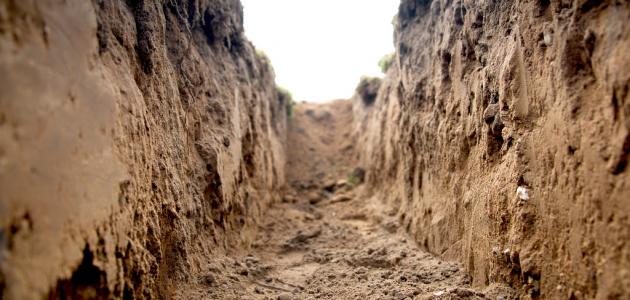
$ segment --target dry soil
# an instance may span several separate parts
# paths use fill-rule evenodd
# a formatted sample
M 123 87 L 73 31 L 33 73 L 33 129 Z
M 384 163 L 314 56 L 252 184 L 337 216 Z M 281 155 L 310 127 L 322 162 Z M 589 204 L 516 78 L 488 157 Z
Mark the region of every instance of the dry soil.
M 442 260 L 422 250 L 403 230 L 399 230 L 399 221 L 395 216 L 395 210 L 388 210 L 380 199 L 362 197 L 362 172 L 352 168 L 351 150 L 353 142 L 348 133 L 352 130 L 351 101 L 337 101 L 322 105 L 302 104 L 297 106 L 289 127 L 287 173 L 295 176 L 282 201 L 272 205 L 264 218 L 257 238 L 248 251 L 236 251 L 221 258 L 197 279 L 197 283 L 181 292 L 180 298 L 211 299 L 485 299 L 512 299 L 514 295 L 511 289 L 498 285 L 492 285 L 482 290 L 471 288 L 471 278 L 459 264 Z

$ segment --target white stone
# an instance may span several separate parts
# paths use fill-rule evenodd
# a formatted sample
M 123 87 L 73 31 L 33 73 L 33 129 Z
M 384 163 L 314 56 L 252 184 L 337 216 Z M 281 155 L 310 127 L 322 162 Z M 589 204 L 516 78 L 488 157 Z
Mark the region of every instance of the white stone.
M 516 193 L 520 200 L 526 201 L 529 200 L 530 196 L 529 195 L 529 190 L 528 188 L 523 186 L 519 186 L 517 189 Z
M 553 40 L 552 36 L 550 32 L 544 32 L 543 36 L 544 42 L 546 46 L 551 46 L 552 44 L 552 40 Z

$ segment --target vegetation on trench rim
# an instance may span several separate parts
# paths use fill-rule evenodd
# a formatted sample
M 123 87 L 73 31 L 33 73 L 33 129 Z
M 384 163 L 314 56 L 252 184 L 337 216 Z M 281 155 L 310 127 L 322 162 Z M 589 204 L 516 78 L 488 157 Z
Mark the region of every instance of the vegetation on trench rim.
M 294 107 L 296 103 L 290 91 L 285 88 L 278 86 L 276 87 L 278 94 L 278 98 L 286 104 L 286 107 L 287 117 L 292 119 Z
M 389 68 L 390 68 L 394 61 L 395 55 L 395 53 L 390 53 L 385 55 L 379 60 L 378 64 L 380 68 L 383 73 L 386 73 Z
M 256 56 L 265 64 L 271 67 L 272 67 L 271 62 L 268 56 L 263 50 L 259 49 L 255 49 Z
M 381 78 L 377 77 L 367 76 L 361 76 L 359 83 L 357 86 L 356 91 L 360 90 L 360 89 L 365 87 L 368 85 L 381 81 Z

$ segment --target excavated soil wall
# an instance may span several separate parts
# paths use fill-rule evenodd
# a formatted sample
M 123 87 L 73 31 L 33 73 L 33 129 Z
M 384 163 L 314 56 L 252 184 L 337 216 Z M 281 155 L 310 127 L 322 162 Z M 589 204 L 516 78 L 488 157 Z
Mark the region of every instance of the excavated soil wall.
M 421 245 L 443 258 L 461 261 L 471 274 L 475 285 L 480 286 L 499 281 L 511 283 L 526 298 L 563 299 L 622 299 L 630 294 L 630 171 L 627 165 L 630 152 L 630 27 L 630 5 L 623 1 L 450 1 L 402 0 L 397 18 L 395 38 L 396 59 L 382 83 L 376 81 L 362 85 L 353 100 L 361 163 L 367 170 L 367 185 L 374 196 L 397 208 L 400 221 Z
M 269 62 L 256 52 L 244 36 L 242 8 L 238 0 L 156 1 L 25 1 L 0 1 L 0 197 L 0 299 L 81 299 L 86 298 L 169 299 L 178 286 L 187 282 L 217 253 L 251 240 L 252 226 L 273 199 L 273 192 L 284 183 L 284 145 L 286 133 L 287 99 L 278 95 Z

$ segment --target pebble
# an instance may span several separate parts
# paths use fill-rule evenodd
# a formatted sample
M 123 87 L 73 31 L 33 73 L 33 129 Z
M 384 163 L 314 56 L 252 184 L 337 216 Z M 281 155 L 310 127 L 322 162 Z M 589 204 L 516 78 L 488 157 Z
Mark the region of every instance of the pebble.
M 517 189 L 516 193 L 520 200 L 525 201 L 529 200 L 530 196 L 529 195 L 529 190 L 527 187 L 523 186 L 519 186 Z
M 282 294 L 277 297 L 277 300 L 294 300 L 294 298 L 290 295 L 286 294 Z
M 551 32 L 547 31 L 546 30 L 543 34 L 543 39 L 546 46 L 551 46 L 553 41 L 553 36 L 552 38 Z

